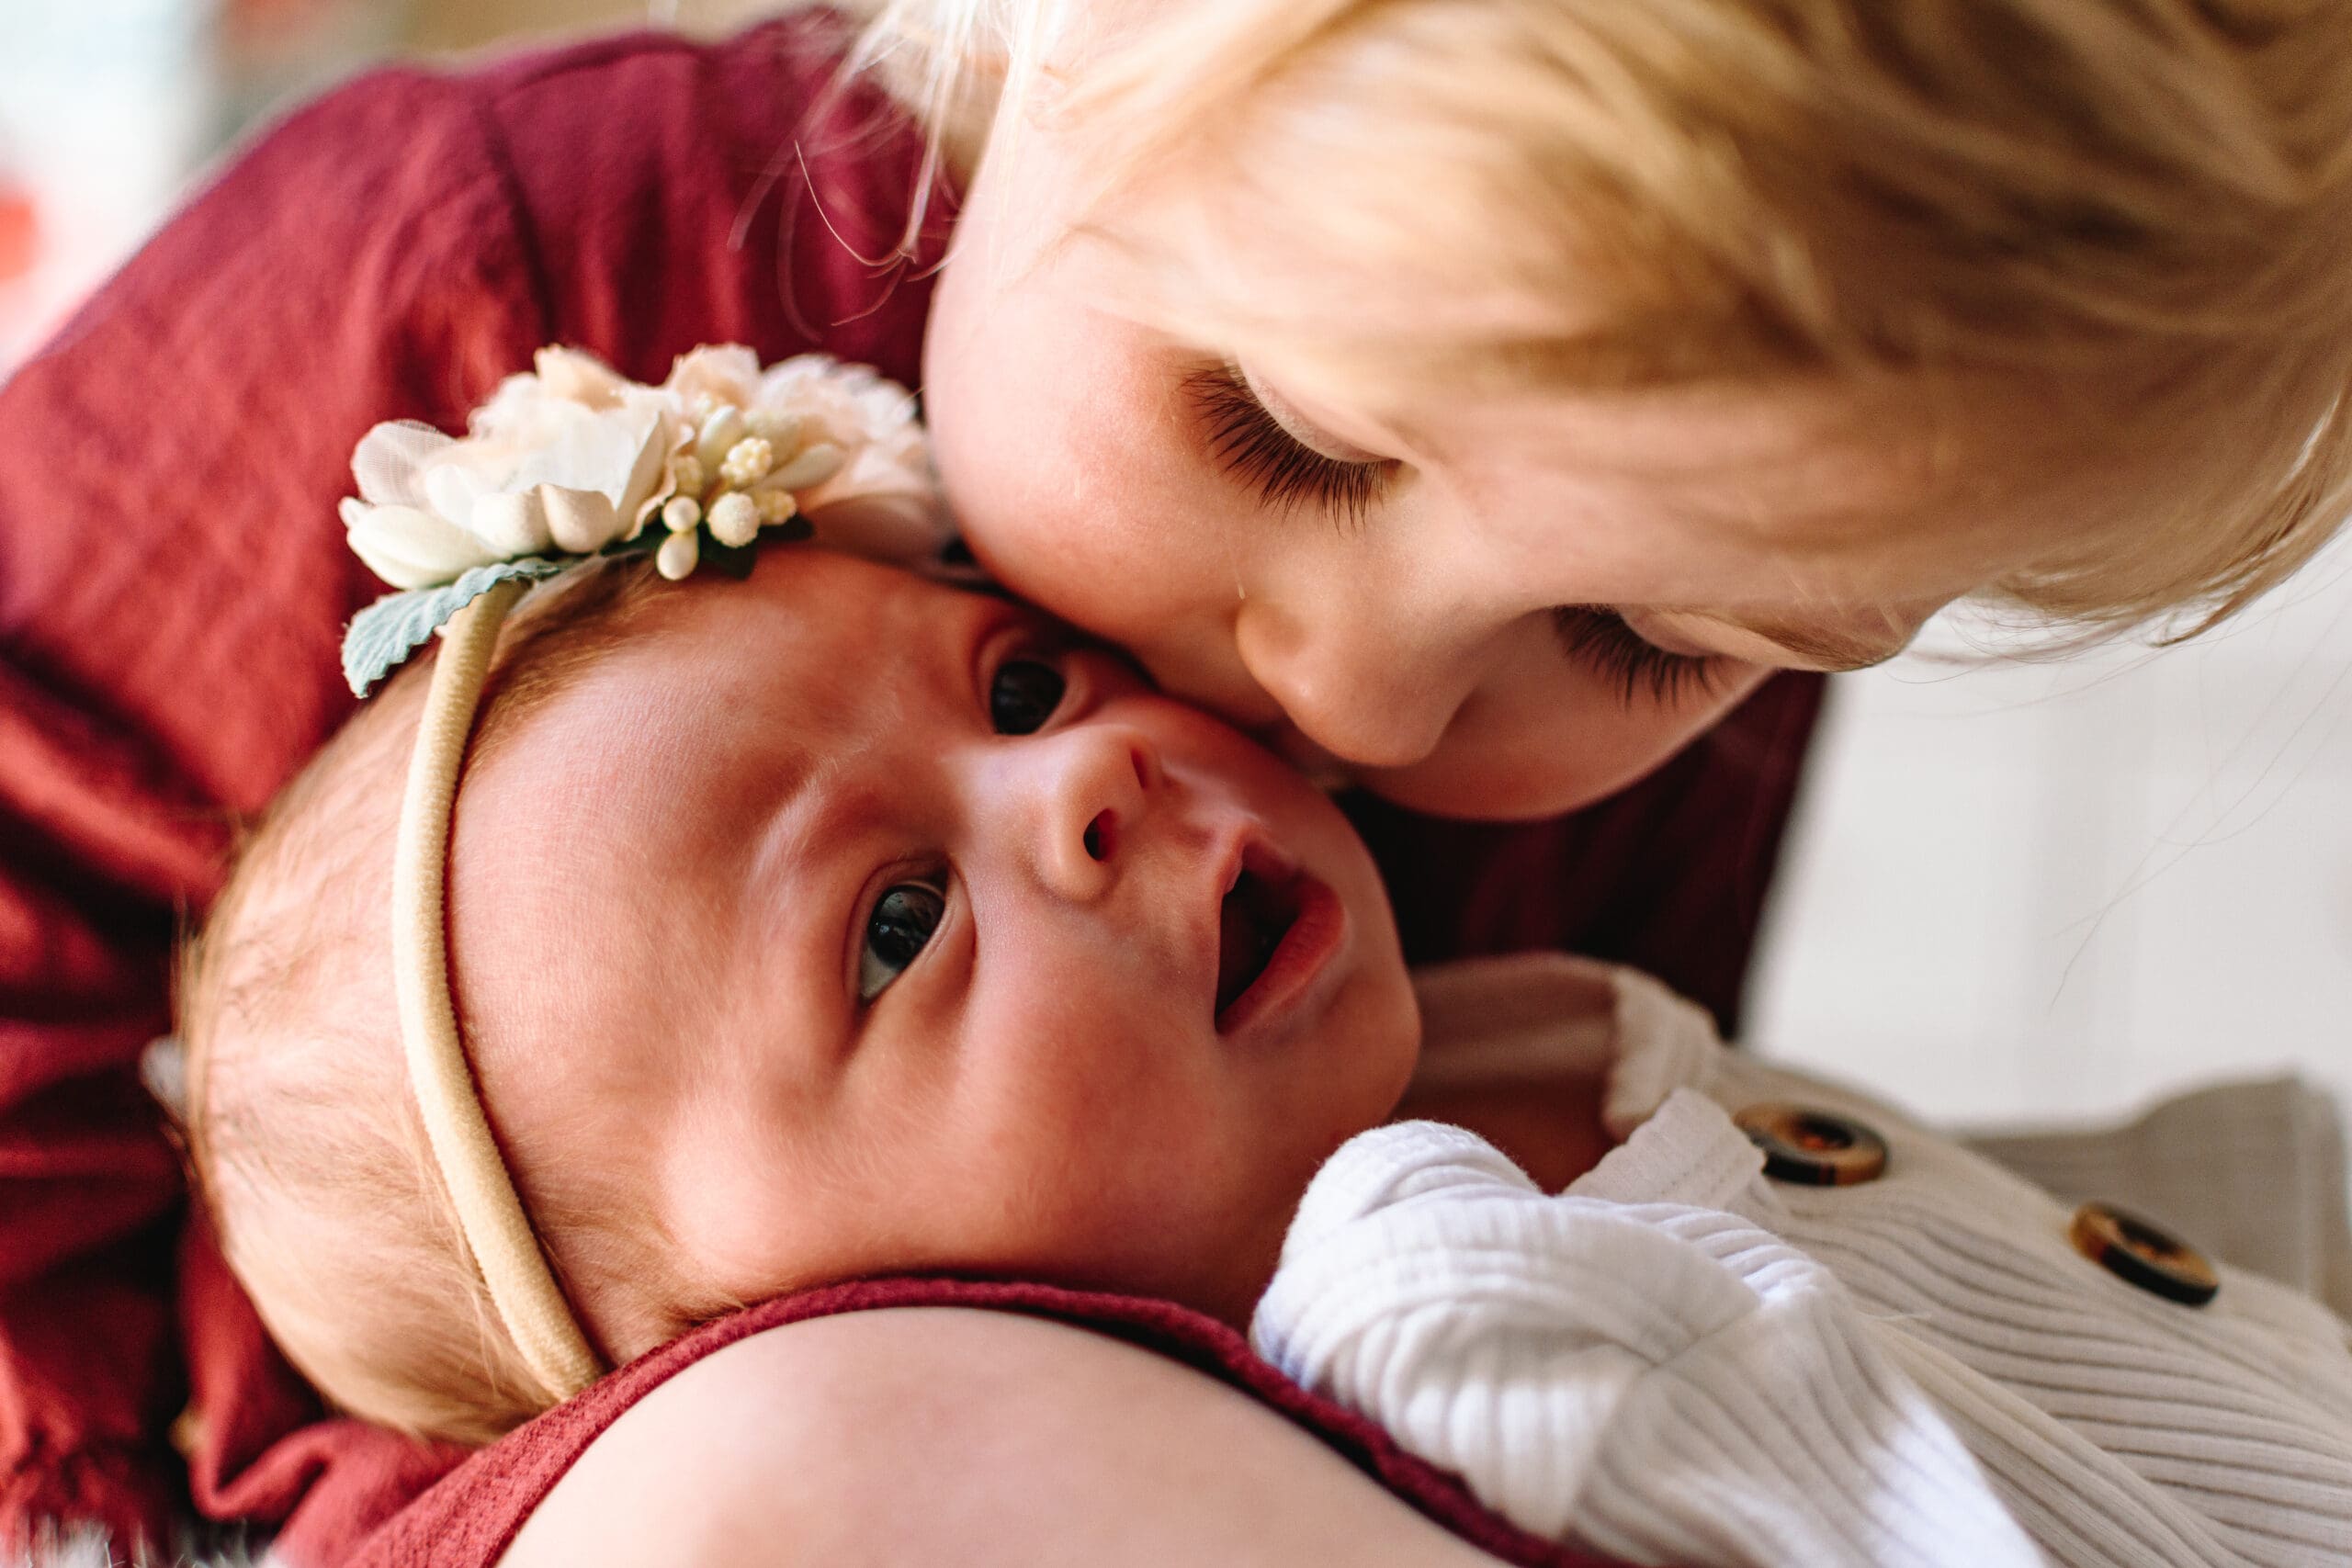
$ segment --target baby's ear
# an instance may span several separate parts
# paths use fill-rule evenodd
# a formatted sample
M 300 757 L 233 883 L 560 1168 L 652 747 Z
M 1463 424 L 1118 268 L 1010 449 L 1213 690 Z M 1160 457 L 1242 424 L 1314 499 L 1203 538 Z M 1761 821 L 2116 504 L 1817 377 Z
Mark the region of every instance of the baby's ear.
M 166 1035 L 152 1041 L 141 1054 L 140 1064 L 141 1079 L 146 1090 L 166 1111 L 175 1133 L 183 1134 L 187 1122 L 187 1085 L 186 1053 L 178 1037 Z

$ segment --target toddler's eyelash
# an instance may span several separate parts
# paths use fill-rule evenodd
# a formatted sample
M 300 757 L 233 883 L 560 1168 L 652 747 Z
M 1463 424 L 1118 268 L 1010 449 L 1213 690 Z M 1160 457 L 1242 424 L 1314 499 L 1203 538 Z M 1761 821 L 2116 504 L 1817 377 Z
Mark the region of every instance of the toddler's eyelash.
M 1303 446 L 1276 422 L 1248 387 L 1237 368 L 1228 363 L 1195 369 L 1184 378 L 1183 389 L 1206 425 L 1209 447 L 1227 470 L 1257 491 L 1265 504 L 1285 513 L 1304 502 L 1315 504 L 1351 529 L 1361 526 L 1393 463 L 1352 463 L 1332 458 Z
M 1192 371 L 1182 386 L 1206 424 L 1211 450 L 1228 471 L 1258 490 L 1264 503 L 1286 513 L 1304 502 L 1318 504 L 1350 528 L 1359 527 L 1393 463 L 1349 463 L 1312 451 L 1288 434 L 1251 392 L 1236 367 L 1227 362 Z M 1657 704 L 1669 704 L 1694 690 L 1712 690 L 1720 671 L 1720 660 L 1663 650 L 1637 636 L 1617 613 L 1603 606 L 1562 604 L 1552 611 L 1555 632 L 1567 656 L 1595 669 L 1620 688 L 1621 699 L 1630 706 L 1645 692 Z
M 1652 702 L 1668 705 L 1694 690 L 1712 691 L 1720 671 L 1719 660 L 1667 652 L 1637 636 L 1615 611 L 1595 605 L 1559 605 L 1551 611 L 1555 633 L 1567 656 L 1592 668 L 1619 686 L 1623 702 L 1631 706 L 1645 689 Z

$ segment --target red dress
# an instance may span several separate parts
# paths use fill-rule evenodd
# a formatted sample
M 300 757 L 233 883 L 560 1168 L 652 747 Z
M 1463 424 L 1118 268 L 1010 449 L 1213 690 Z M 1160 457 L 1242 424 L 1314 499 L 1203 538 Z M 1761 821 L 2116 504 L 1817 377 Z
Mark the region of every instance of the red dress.
M 341 625 L 381 589 L 347 552 L 335 512 L 355 442 L 376 421 L 407 417 L 450 428 L 544 343 L 576 344 L 645 380 L 699 343 L 744 342 L 768 359 L 817 347 L 913 383 L 930 287 L 920 267 L 874 266 L 898 235 L 918 151 L 911 127 L 870 90 L 828 98 L 842 24 L 817 12 L 708 46 L 640 34 L 445 75 L 388 70 L 301 111 L 243 153 L 0 391 L 0 1531 L 49 1517 L 151 1529 L 181 1502 L 184 1475 L 203 1508 L 277 1523 L 322 1470 L 371 1476 L 388 1507 L 442 1461 L 324 1426 L 199 1239 L 180 1246 L 176 1162 L 132 1069 L 145 1041 L 168 1028 L 168 956 L 176 931 L 213 893 L 237 823 L 256 813 L 349 710 L 335 663 Z M 1529 829 L 1437 824 L 1359 802 L 1416 956 L 1559 944 L 1652 969 L 1729 1019 L 1821 687 L 1783 677 L 1647 782 L 1598 808 Z M 186 1470 L 162 1440 L 186 1404 Z
M 839 1286 L 765 1303 L 699 1329 L 645 1357 L 465 1461 L 358 1546 L 349 1568 L 492 1568 L 530 1513 L 590 1443 L 637 1401 L 702 1358 L 763 1329 L 832 1314 L 910 1305 L 951 1305 L 1008 1311 L 1074 1324 L 1165 1355 L 1247 1394 L 1318 1438 L 1345 1460 L 1437 1523 L 1491 1556 L 1521 1568 L 1612 1568 L 1611 1562 L 1530 1535 L 1477 1502 L 1461 1483 L 1398 1447 L 1380 1426 L 1294 1383 L 1253 1354 L 1235 1330 L 1171 1303 L 1027 1285 L 903 1278 Z M 308 1541 L 281 1537 L 277 1546 L 301 1562 Z

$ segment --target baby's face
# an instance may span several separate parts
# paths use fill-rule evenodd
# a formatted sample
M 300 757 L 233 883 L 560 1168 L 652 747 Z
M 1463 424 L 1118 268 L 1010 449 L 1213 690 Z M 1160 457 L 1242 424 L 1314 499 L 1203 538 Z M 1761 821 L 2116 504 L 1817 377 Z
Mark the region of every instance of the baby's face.
M 1301 776 L 1222 723 L 1156 694 L 1126 665 L 1017 605 L 821 551 L 767 553 L 748 582 L 689 582 L 469 770 L 459 800 L 450 870 L 455 987 L 487 1104 L 527 1198 L 568 1162 L 595 1161 L 648 1206 L 676 1271 L 624 1289 L 747 1301 L 816 1281 L 908 1269 L 969 1269 L 1152 1292 L 1238 1318 L 1271 1269 L 1291 1206 L 1321 1157 L 1393 1107 L 1411 1066 L 1419 1023 L 1377 873 L 1344 819 Z M 603 1333 L 644 1304 L 589 1299 L 582 1310 Z

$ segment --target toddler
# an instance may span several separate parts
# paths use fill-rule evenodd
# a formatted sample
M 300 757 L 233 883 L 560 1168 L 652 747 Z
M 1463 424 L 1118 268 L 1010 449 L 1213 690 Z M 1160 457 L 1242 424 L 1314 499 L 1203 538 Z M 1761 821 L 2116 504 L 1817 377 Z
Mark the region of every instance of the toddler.
M 302 649 L 350 607 L 323 517 L 351 435 L 390 410 L 453 413 L 534 333 L 585 338 L 638 372 L 713 333 L 919 363 L 975 552 L 1025 596 L 1133 649 L 1168 688 L 1336 754 L 1392 799 L 1453 813 L 1540 816 L 1609 794 L 1676 751 L 1777 665 L 1842 666 L 1889 652 L 1935 603 L 1987 591 L 2101 626 L 2177 606 L 2230 609 L 2302 559 L 2340 517 L 2352 457 L 2344 7 L 2211 0 L 1527 5 L 1517 0 L 1069 6 L 1057 0 L 877 0 L 870 54 L 924 109 L 963 215 L 936 290 L 873 288 L 916 150 L 855 91 L 832 113 L 840 28 L 806 16 L 707 50 L 639 39 L 466 73 L 382 73 L 291 120 L 199 198 L 67 335 L 7 384 L 0 423 L 0 632 L 34 742 L 5 750 L 8 890 L 23 1064 L 15 1096 L 120 1067 L 150 986 L 158 912 L 209 895 L 210 825 L 272 795 L 337 712 Z M 90 1353 L 74 1333 L 153 1235 L 118 1243 L 113 1214 L 162 1212 L 169 1182 L 128 1154 L 90 1220 L 85 1126 L 36 1123 L 25 1168 L 57 1186 L 12 1229 L 48 1272 L 9 1302 L 11 1518 L 46 1510 L 150 1516 L 159 1485 L 115 1436 L 165 1399 L 169 1357 Z M 1555 906 L 1500 885 L 1487 931 L 1430 916 L 1447 942 L 1575 930 L 1673 962 L 1730 1008 L 1815 688 L 1784 682 L 1693 766 L 1622 810 L 1697 802 L 1699 852 L 1595 858 Z M 133 1148 L 149 1130 L 126 1110 L 102 1130 Z M 1409 823 L 1401 841 L 1435 858 L 1450 840 Z
M 2054 1202 L 1890 1112 L 1722 1052 L 1697 1014 L 1633 976 L 1541 957 L 1433 981 L 1485 1021 L 1488 1047 L 1562 1051 L 1601 997 L 1607 1122 L 1625 1142 L 1553 1200 L 1470 1134 L 1421 1122 L 1382 1128 L 1412 1076 L 1420 1022 L 1379 879 L 1345 820 L 1301 775 L 1219 721 L 1153 691 L 1123 660 L 1009 601 L 823 549 L 763 552 L 734 584 L 607 557 L 556 573 L 500 626 L 507 581 L 462 606 L 435 660 L 395 678 L 287 793 L 245 855 L 189 964 L 190 1146 L 223 1247 L 288 1356 L 352 1413 L 424 1433 L 483 1441 L 703 1319 L 751 1301 L 840 1279 L 927 1270 L 1002 1275 L 1173 1299 L 1252 1330 L 1270 1359 L 1365 1409 L 1524 1525 L 1649 1561 L 1966 1562 L 2320 1561 L 2352 1540 L 2352 1366 L 2335 1319 L 2288 1291 L 2226 1270 L 2202 1306 L 2143 1291 L 2074 1248 Z M 569 491 L 532 463 L 441 462 L 415 432 L 416 489 L 472 517 L 610 545 L 633 513 L 664 550 L 735 551 L 706 521 L 803 458 L 718 416 L 615 453 L 627 475 L 662 470 L 670 495 Z M 420 975 L 463 1043 L 455 1098 L 484 1125 L 469 1144 L 418 1043 Z M 591 411 L 625 416 L 641 391 L 571 366 Z M 354 533 L 414 546 L 433 530 L 360 506 Z M 412 589 L 437 614 L 494 559 Z M 593 431 L 544 408 L 534 428 L 576 457 Z M 402 947 L 420 864 L 434 957 Z

